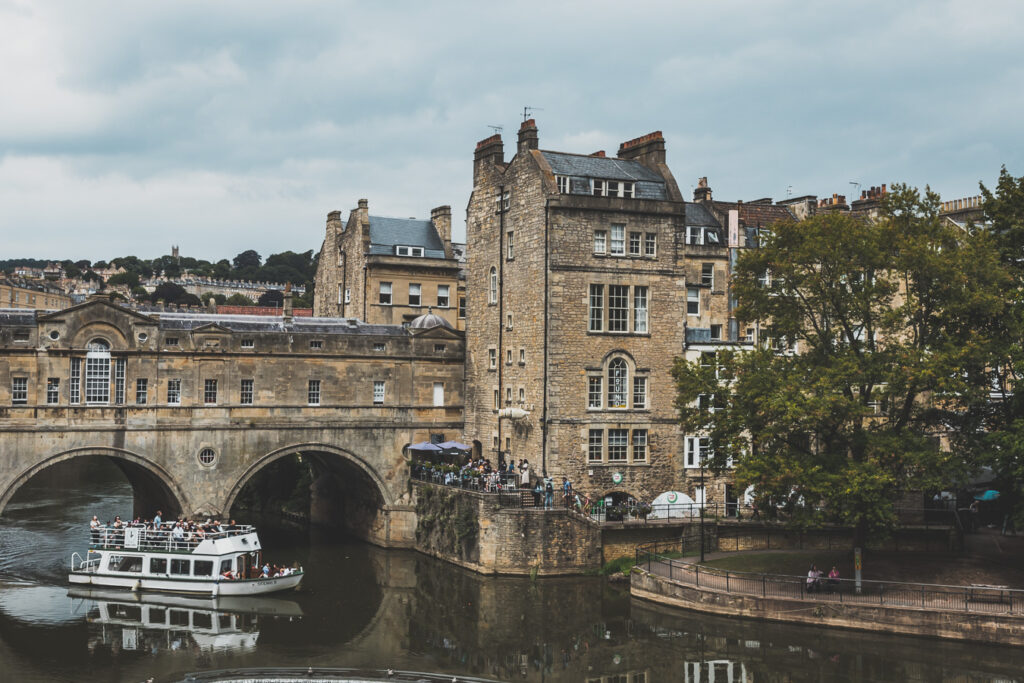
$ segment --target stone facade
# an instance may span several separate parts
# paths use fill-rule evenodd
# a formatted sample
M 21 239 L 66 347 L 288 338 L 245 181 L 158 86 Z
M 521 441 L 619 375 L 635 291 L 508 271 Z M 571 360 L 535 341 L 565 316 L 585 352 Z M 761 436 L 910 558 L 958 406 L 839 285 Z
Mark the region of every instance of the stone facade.
M 330 317 L 355 317 L 371 324 L 404 324 L 429 310 L 444 318 L 456 329 L 465 329 L 465 318 L 459 303 L 465 299 L 464 281 L 460 277 L 460 246 L 451 243 L 451 211 L 449 206 L 435 207 L 429 221 L 370 216 L 367 199 L 360 199 L 357 208 L 351 211 L 347 222 L 343 222 L 339 211 L 329 212 L 316 277 L 314 315 Z
M 297 453 L 310 457 L 320 478 L 314 485 L 314 509 L 328 518 L 359 521 L 358 534 L 386 545 L 411 545 L 415 524 L 403 446 L 439 435 L 443 441 L 462 432 L 463 340 L 461 333 L 442 327 L 409 330 L 399 326 L 367 325 L 356 320 L 246 316 L 169 312 L 145 314 L 128 310 L 101 297 L 59 312 L 0 311 L 0 513 L 16 490 L 34 474 L 57 462 L 82 455 L 105 455 L 119 464 L 134 486 L 138 514 L 151 515 L 154 507 L 194 514 L 226 514 L 242 487 L 255 473 L 278 458 Z
M 0 308 L 43 310 L 56 310 L 68 307 L 72 304 L 72 299 L 57 287 L 50 283 L 32 282 L 19 279 L 0 278 Z
M 578 490 L 596 499 L 613 493 L 648 500 L 668 489 L 697 494 L 699 468 L 685 466 L 685 439 L 677 428 L 671 365 L 692 339 L 711 342 L 712 331 L 723 341 L 729 341 L 728 266 L 730 252 L 722 222 L 702 204 L 685 202 L 665 161 L 665 144 L 660 132 L 623 143 L 614 159 L 603 154 L 573 155 L 539 150 L 536 124 L 530 119 L 520 129 L 516 154 L 506 163 L 500 135 L 477 144 L 474 163 L 474 186 L 467 213 L 467 265 L 468 301 L 466 438 L 491 459 L 528 460 L 535 471 L 571 479 Z

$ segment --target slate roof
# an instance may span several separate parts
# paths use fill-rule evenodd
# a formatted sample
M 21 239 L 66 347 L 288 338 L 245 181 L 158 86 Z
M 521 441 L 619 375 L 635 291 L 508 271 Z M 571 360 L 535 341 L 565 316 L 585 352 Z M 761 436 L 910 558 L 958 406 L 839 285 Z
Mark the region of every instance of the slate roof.
M 721 227 L 721 225 L 707 209 L 701 204 L 688 202 L 685 206 L 686 211 L 685 218 L 685 225 L 702 226 Z
M 354 318 L 293 318 L 292 323 L 285 323 L 282 318 L 276 316 L 230 315 L 207 313 L 191 313 L 163 312 L 159 315 L 159 329 L 190 331 L 213 323 L 234 332 L 264 332 L 287 331 L 292 333 L 408 336 L 408 331 L 400 325 L 368 325 Z
M 424 248 L 424 258 L 445 258 L 443 244 L 431 220 L 393 218 L 387 217 L 369 216 L 370 230 L 370 254 L 395 255 L 395 245 L 419 246 Z
M 664 179 L 657 173 L 637 161 L 620 159 L 612 157 L 599 157 L 548 151 L 540 151 L 544 158 L 551 168 L 554 174 L 568 176 L 570 180 L 570 194 L 591 194 L 589 179 L 603 179 L 634 182 L 634 196 L 638 198 L 657 199 L 667 199 Z
M 35 326 L 36 311 L 31 309 L 0 309 L 0 325 L 15 326 L 21 325 L 28 326 Z

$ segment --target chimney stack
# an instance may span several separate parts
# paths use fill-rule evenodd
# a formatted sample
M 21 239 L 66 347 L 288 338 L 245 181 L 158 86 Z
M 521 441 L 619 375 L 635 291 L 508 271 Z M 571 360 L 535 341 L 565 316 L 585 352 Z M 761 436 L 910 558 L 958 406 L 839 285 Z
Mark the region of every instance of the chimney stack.
M 665 141 L 661 131 L 656 131 L 628 141 L 621 144 L 618 153 L 618 158 L 635 160 L 649 167 L 654 167 L 659 164 L 664 164 L 666 159 Z
M 523 154 L 530 150 L 534 150 L 538 149 L 539 142 L 538 131 L 535 120 L 531 118 L 524 121 L 521 125 L 518 135 L 518 143 L 517 154 Z
M 497 133 L 487 138 L 482 140 L 477 143 L 474 155 L 474 177 L 476 177 L 485 164 L 504 165 L 503 144 L 501 135 Z
M 283 322 L 286 324 L 291 324 L 293 320 L 292 295 L 291 290 L 291 283 L 286 283 L 286 284 L 283 296 L 283 307 L 282 311 L 283 315 Z
M 431 220 L 441 239 L 444 246 L 445 258 L 452 258 L 451 241 L 451 208 L 448 204 L 431 209 Z
M 712 191 L 708 183 L 707 177 L 702 177 L 698 179 L 698 184 L 693 193 L 693 201 L 704 204 L 712 202 Z

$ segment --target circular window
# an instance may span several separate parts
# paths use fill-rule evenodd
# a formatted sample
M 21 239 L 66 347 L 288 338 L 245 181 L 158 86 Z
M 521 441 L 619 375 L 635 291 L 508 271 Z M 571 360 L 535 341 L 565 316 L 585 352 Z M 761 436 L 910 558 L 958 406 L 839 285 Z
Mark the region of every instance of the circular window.
M 148 338 L 148 334 L 144 332 L 140 332 L 137 336 L 139 341 L 141 342 L 145 342 Z
M 203 448 L 198 455 L 198 459 L 201 465 L 206 466 L 210 466 L 214 464 L 217 458 L 216 452 L 211 448 Z
M 49 333 L 49 337 L 50 339 L 55 341 L 59 339 L 60 335 L 59 331 L 55 330 L 51 330 Z

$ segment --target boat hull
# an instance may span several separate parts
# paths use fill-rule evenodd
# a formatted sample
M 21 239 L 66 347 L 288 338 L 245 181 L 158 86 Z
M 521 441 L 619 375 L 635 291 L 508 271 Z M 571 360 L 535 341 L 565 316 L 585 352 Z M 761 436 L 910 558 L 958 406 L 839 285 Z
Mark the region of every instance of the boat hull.
M 300 571 L 287 576 L 244 580 L 221 580 L 163 579 L 155 577 L 131 577 L 120 575 L 110 575 L 97 572 L 70 572 L 69 577 L 70 584 L 123 589 L 134 591 L 146 591 L 216 597 L 260 595 L 294 589 L 301 583 L 304 574 Z

